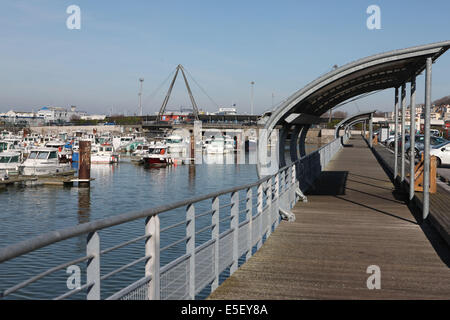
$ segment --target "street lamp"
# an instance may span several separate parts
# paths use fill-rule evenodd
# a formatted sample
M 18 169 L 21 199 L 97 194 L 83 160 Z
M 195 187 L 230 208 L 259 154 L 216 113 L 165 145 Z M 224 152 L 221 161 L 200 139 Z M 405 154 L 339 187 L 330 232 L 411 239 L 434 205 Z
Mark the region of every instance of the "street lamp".
M 142 103 L 142 90 L 144 78 L 139 78 L 140 84 L 140 90 L 138 95 L 139 97 L 139 102 L 140 116 L 143 116 Z
M 250 82 L 251 86 L 251 115 L 255 114 L 254 113 L 253 111 L 254 105 L 254 86 L 255 82 L 253 81 Z

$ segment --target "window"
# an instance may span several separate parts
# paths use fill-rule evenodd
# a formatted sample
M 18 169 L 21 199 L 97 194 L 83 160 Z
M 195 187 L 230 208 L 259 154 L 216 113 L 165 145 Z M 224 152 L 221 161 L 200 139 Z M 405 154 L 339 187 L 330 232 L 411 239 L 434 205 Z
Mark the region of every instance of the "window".
M 19 161 L 19 156 L 13 156 L 10 161 L 12 163 L 18 163 Z
M 50 151 L 50 154 L 48 158 L 49 159 L 53 159 L 57 158 L 57 152 L 56 151 L 52 151 L 51 153 Z
M 37 154 L 39 154 L 35 151 L 33 151 L 29 154 L 28 159 L 35 159 L 37 158 Z
M 49 152 L 39 152 L 37 158 L 38 159 L 42 160 L 46 160 L 48 158 Z
M 8 163 L 10 158 L 10 157 L 9 157 L 4 156 L 0 157 L 0 163 Z

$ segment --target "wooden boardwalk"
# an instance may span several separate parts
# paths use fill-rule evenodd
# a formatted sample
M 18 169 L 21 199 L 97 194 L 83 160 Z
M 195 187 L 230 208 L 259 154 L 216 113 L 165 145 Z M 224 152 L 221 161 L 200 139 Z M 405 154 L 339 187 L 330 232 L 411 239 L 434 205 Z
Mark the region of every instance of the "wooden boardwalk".
M 450 249 L 443 239 L 427 224 L 419 225 L 401 195 L 397 195 L 389 178 L 363 140 L 358 137 L 350 140 L 349 144 L 330 163 L 308 195 L 308 203 L 297 203 L 293 211 L 297 217 L 295 222 L 282 222 L 257 253 L 210 295 L 209 299 L 409 299 L 450 299 Z M 381 269 L 381 290 L 368 290 L 367 285 L 367 267 L 375 264 Z
M 429 207 L 430 211 L 428 219 L 440 233 L 441 235 L 447 242 L 450 246 L 450 193 L 440 185 L 443 182 L 438 181 L 437 186 L 437 193 L 430 193 L 430 202 Z M 395 156 L 392 152 L 382 145 L 378 145 L 374 148 L 392 177 L 394 174 L 394 161 Z M 422 208 L 423 198 L 423 192 L 415 192 L 415 196 L 419 207 Z M 408 182 L 404 187 L 409 191 L 409 178 L 408 176 L 404 179 Z M 407 161 L 406 168 L 406 172 L 409 173 L 409 161 Z M 400 156 L 399 158 L 399 169 L 400 167 Z

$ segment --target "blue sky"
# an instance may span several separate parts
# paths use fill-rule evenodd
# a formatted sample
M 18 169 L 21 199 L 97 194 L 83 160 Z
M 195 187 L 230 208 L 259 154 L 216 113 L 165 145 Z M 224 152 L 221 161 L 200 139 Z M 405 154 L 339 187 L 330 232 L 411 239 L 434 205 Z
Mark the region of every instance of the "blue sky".
M 144 77 L 143 104 L 145 114 L 158 111 L 168 87 L 168 82 L 158 91 L 152 95 L 178 64 L 182 64 L 213 100 L 213 103 L 191 80 L 191 84 L 198 106 L 205 110 L 216 111 L 218 105 L 227 107 L 235 102 L 240 113 L 250 112 L 250 82 L 255 81 L 255 112 L 260 113 L 271 108 L 273 92 L 275 104 L 331 69 L 334 64 L 341 65 L 366 56 L 385 51 L 450 39 L 450 0 L 406 1 L 345 0 L 339 1 L 250 1 L 193 0 L 189 1 L 81 1 L 43 0 L 39 1 L 1 0 L 0 8 L 0 113 L 11 109 L 32 110 L 47 105 L 67 106 L 74 105 L 90 113 L 122 113 L 131 114 L 138 111 L 138 78 Z M 450 94 L 450 53 L 446 53 L 433 66 L 433 100 Z M 376 109 L 386 111 L 392 108 L 393 88 L 356 102 L 361 110 Z M 184 85 L 179 77 L 168 105 L 172 109 L 190 105 Z M 73 3 L 81 8 L 81 30 L 66 29 L 66 8 Z M 377 4 L 381 9 L 381 30 L 370 30 L 366 28 L 367 6 Z M 423 101 L 423 75 L 418 80 L 418 103 Z M 353 113 L 357 111 L 356 103 L 350 103 L 340 109 Z

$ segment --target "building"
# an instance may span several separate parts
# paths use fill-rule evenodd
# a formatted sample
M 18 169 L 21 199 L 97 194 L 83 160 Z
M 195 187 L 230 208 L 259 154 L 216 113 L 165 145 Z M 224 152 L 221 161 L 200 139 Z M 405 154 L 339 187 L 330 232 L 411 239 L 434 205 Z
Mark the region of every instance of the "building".
M 0 113 L 0 120 L 17 125 L 32 126 L 41 126 L 47 124 L 63 124 L 71 121 L 75 117 L 80 119 L 84 117 L 88 117 L 87 113 L 83 112 L 77 111 L 75 105 L 68 109 L 60 107 L 47 106 L 40 109 L 36 112 L 20 111 L 11 110 L 5 113 Z M 104 120 L 106 116 L 96 115 L 91 117 L 97 120 Z
M 5 122 L 10 123 L 17 125 L 30 126 L 36 126 L 44 124 L 44 119 L 36 113 L 32 112 L 18 111 L 11 110 L 5 113 L 0 113 L 0 119 Z
M 106 115 L 84 115 L 80 116 L 80 119 L 83 120 L 97 120 L 102 121 L 106 119 Z
M 220 115 L 236 115 L 237 113 L 237 109 L 235 108 L 219 108 L 219 111 L 215 114 Z
M 74 117 L 79 118 L 83 116 L 87 116 L 87 113 L 85 112 L 76 111 L 76 107 L 71 105 L 70 111 L 62 107 L 58 107 L 48 106 L 49 107 L 44 107 L 40 109 L 37 113 L 39 116 L 43 118 L 46 124 L 70 122 Z

